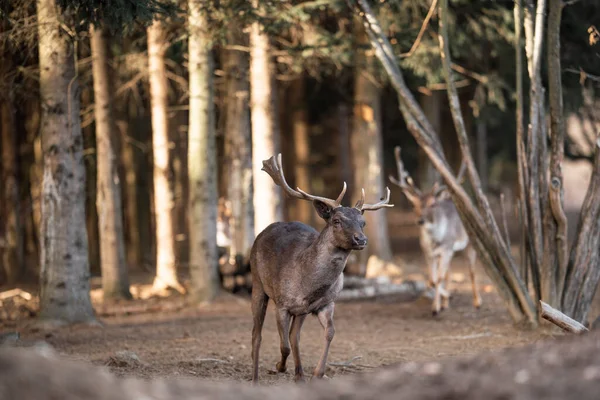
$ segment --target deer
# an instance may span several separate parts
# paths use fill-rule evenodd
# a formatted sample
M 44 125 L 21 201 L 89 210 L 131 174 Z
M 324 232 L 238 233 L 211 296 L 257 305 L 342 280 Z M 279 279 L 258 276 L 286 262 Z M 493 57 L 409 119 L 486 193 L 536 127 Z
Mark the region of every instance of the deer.
M 476 252 L 461 221 L 457 210 L 452 200 L 448 197 L 447 188 L 437 180 L 427 192 L 421 192 L 405 169 L 401 157 L 401 147 L 396 147 L 394 151 L 398 175 L 397 179 L 390 174 L 389 178 L 392 183 L 399 187 L 412 205 L 420 230 L 419 242 L 427 264 L 429 274 L 428 285 L 434 289 L 434 297 L 432 305 L 432 316 L 436 316 L 442 311 L 449 308 L 450 292 L 450 263 L 455 253 L 464 250 L 468 261 L 472 290 L 473 304 L 476 309 L 481 308 L 481 300 L 475 274 L 475 266 L 477 259 Z M 458 181 L 461 181 L 465 170 L 465 166 L 463 162 L 458 175 Z
M 295 382 L 305 382 L 299 347 L 300 333 L 306 317 L 311 314 L 316 316 L 322 326 L 325 338 L 321 357 L 313 373 L 313 378 L 320 379 L 324 376 L 330 346 L 335 334 L 333 319 L 336 299 L 343 286 L 343 273 L 349 254 L 354 250 L 359 251 L 364 249 L 368 240 L 363 231 L 366 224 L 362 213 L 394 206 L 389 204 L 390 190 L 386 187 L 387 195 L 375 204 L 365 204 L 365 192 L 363 188 L 361 198 L 352 208 L 340 205 L 348 186 L 344 182 L 342 190 L 336 200 L 311 195 L 298 188 L 294 190 L 287 183 L 283 171 L 281 153 L 262 162 L 262 170 L 268 173 L 276 184 L 290 197 L 312 202 L 317 213 L 327 223 L 321 232 L 301 222 L 275 222 L 266 227 L 256 238 L 251 249 L 250 262 L 252 277 L 252 303 L 253 324 L 252 337 L 253 385 L 258 383 L 259 354 L 262 337 L 262 330 L 269 299 L 273 300 L 280 341 L 281 360 L 276 364 L 277 373 L 286 373 L 286 360 L 292 352 L 295 366 Z

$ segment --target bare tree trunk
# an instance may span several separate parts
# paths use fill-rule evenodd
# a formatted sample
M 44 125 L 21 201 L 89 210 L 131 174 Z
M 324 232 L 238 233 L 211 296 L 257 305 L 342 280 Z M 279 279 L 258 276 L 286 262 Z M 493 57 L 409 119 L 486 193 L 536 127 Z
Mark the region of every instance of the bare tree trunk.
M 252 180 L 251 130 L 250 123 L 248 71 L 248 57 L 243 53 L 237 50 L 227 50 L 225 69 L 227 78 L 226 122 L 225 131 L 225 143 L 227 158 L 227 197 L 231 201 L 232 213 L 230 222 L 232 242 L 230 254 L 230 263 L 245 263 L 254 238 L 254 220 Z M 236 28 L 232 26 L 228 32 L 228 42 L 232 45 L 247 45 L 247 37 Z
M 120 146 L 121 172 L 122 179 L 124 183 L 122 190 L 124 202 L 123 209 L 124 232 L 126 243 L 126 257 L 127 265 L 131 268 L 140 266 L 142 262 L 139 229 L 139 213 L 137 201 L 138 189 L 137 171 L 135 161 L 135 149 L 129 139 L 129 121 L 125 119 L 120 119 L 116 123 L 121 140 Z
M 188 154 L 189 204 L 190 266 L 192 292 L 197 301 L 208 301 L 214 298 L 219 288 L 217 234 L 217 205 L 218 200 L 217 185 L 216 138 L 214 100 L 213 60 L 210 41 L 208 37 L 206 16 L 202 11 L 202 0 L 189 0 L 188 6 L 189 18 L 189 71 L 190 93 L 190 109 L 195 111 L 189 113 Z
M 342 181 L 349 182 L 353 182 L 354 180 L 351 156 L 350 133 L 350 124 L 351 118 L 350 113 L 350 109 L 345 102 L 341 102 L 338 106 L 338 124 L 339 130 L 337 138 L 338 138 L 338 142 L 339 154 L 338 153 L 340 169 L 340 174 Z
M 296 186 L 310 193 L 311 189 L 310 173 L 309 168 L 310 142 L 309 136 L 308 113 L 306 106 L 305 83 L 306 78 L 303 74 L 290 84 L 290 103 L 292 124 L 293 138 L 295 153 L 295 182 Z M 314 224 L 314 216 L 312 206 L 310 202 L 301 201 L 294 204 L 296 211 L 295 219 L 310 225 Z
M 543 43 L 544 27 L 545 0 L 539 0 L 535 11 L 536 18 L 534 28 L 533 47 L 530 46 L 531 39 L 527 40 L 528 44 L 526 48 L 530 62 L 530 122 L 527 138 L 527 167 L 529 171 L 528 190 L 527 194 L 531 257 L 531 268 L 535 286 L 539 297 L 552 306 L 556 306 L 556 280 L 554 275 L 556 258 L 554 257 L 555 253 L 548 248 L 549 243 L 547 238 L 554 236 L 555 226 L 549 217 L 548 198 L 546 174 L 546 139 L 543 128 L 544 102 L 544 91 L 541 78 L 541 59 Z M 534 9 L 530 9 L 526 14 L 526 21 L 532 17 Z M 526 22 L 526 35 L 530 34 L 528 26 L 532 23 Z
M 354 101 L 353 124 L 351 138 L 352 158 L 354 174 L 354 198 L 361 198 L 360 190 L 364 187 L 366 199 L 377 199 L 384 193 L 383 176 L 383 157 L 381 127 L 381 85 L 374 80 L 374 58 L 363 51 L 357 50 L 355 54 Z M 361 270 L 365 270 L 368 257 L 373 255 L 385 261 L 389 261 L 393 258 L 389 242 L 386 215 L 385 210 L 380 210 L 381 212 L 365 215 L 366 224 L 366 234 L 369 239 L 366 251 L 361 251 L 359 255 Z M 357 44 L 363 45 L 368 43 L 364 30 L 358 22 Z
M 563 3 L 559 0 L 550 0 L 548 22 L 548 76 L 551 144 L 550 177 L 550 190 L 549 197 L 552 215 L 556 224 L 555 237 L 550 236 L 550 245 L 552 249 L 556 249 L 557 265 L 554 276 L 556 282 L 557 294 L 556 303 L 560 306 L 563 293 L 568 261 L 567 220 L 563 206 L 563 186 L 562 165 L 564 158 L 565 124 L 564 125 L 560 52 L 560 26 Z
M 252 24 L 250 36 L 250 71 L 251 93 L 252 145 L 253 182 L 254 219 L 254 231 L 257 235 L 270 224 L 282 220 L 282 197 L 280 188 L 272 182 L 270 176 L 262 171 L 262 161 L 267 159 L 279 152 L 279 136 L 276 111 L 274 102 L 276 93 L 275 87 L 274 66 L 271 60 L 271 46 L 269 36 L 263 32 L 264 27 L 257 22 Z M 253 0 L 254 7 L 260 12 L 258 1 Z
M 88 248 L 85 221 L 85 169 L 83 161 L 83 143 L 79 119 L 80 105 L 72 39 L 60 28 L 58 7 L 55 0 L 37 0 L 39 45 L 40 85 L 42 112 L 41 133 L 44 171 L 42 184 L 41 223 L 41 234 L 40 319 L 59 323 L 89 322 L 95 319 L 90 297 Z
M 428 95 L 422 93 L 420 103 L 427 118 L 431 123 L 435 131 L 442 134 L 442 117 L 441 113 L 442 105 L 442 94 L 438 91 L 433 91 Z M 431 187 L 435 181 L 439 179 L 439 174 L 433 167 L 426 154 L 420 147 L 419 150 L 419 175 L 418 173 L 419 181 L 418 183 L 421 188 Z
M 21 215 L 18 154 L 19 154 L 13 104 L 10 98 L 6 98 L 0 104 L 0 117 L 1 121 L 0 132 L 2 136 L 2 189 L 3 195 L 2 208 L 2 216 L 4 236 L 4 246 L 2 250 L 2 264 L 6 278 L 8 284 L 14 284 L 20 277 L 23 271 L 24 265 L 23 226 Z
M 96 203 L 99 223 L 100 255 L 103 295 L 104 299 L 115 298 L 131 298 L 125 254 L 120 183 L 116 162 L 115 128 L 114 115 L 112 110 L 111 85 L 111 74 L 109 64 L 109 49 L 105 29 L 91 27 L 91 48 L 93 60 L 92 64 L 93 70 L 96 137 L 97 184 Z
M 152 114 L 153 181 L 154 191 L 154 204 L 156 223 L 156 274 L 153 289 L 158 292 L 171 288 L 185 294 L 185 290 L 178 280 L 174 241 L 174 223 L 172 214 L 173 204 L 173 193 L 169 177 L 169 142 L 167 112 L 168 103 L 167 80 L 165 61 L 165 53 L 168 46 L 164 22 L 156 19 L 147 31 L 148 39 L 149 71 L 150 91 Z
M 487 143 L 487 126 L 485 122 L 481 116 L 479 116 L 476 121 L 477 149 L 477 164 L 479 173 L 481 177 L 482 190 L 485 192 L 488 186 L 488 173 L 489 175 L 488 166 Z
M 522 39 L 523 9 L 521 0 L 516 0 L 514 8 L 515 30 L 516 72 L 516 138 L 519 193 L 519 210 L 521 229 L 521 267 L 519 271 L 525 283 L 528 287 L 529 263 L 528 245 L 529 237 L 528 233 L 527 200 L 525 189 L 528 187 L 528 174 L 526 157 L 524 127 L 524 103 L 523 80 L 523 47 L 521 41 Z

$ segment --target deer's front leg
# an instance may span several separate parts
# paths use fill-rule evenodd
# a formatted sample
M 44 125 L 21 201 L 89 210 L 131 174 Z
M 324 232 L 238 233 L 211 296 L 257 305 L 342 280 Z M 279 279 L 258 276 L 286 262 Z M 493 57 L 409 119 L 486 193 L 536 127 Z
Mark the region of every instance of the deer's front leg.
M 293 319 L 291 326 L 290 337 L 292 354 L 294 358 L 295 366 L 295 376 L 294 380 L 297 382 L 304 382 L 304 373 L 302 368 L 300 355 L 299 348 L 300 334 L 303 323 L 307 315 L 295 315 Z
M 438 313 L 448 307 L 449 292 L 442 285 L 448 273 L 450 262 L 452 258 L 453 254 L 450 250 L 442 251 L 437 259 L 436 266 L 436 276 L 435 285 L 436 295 L 434 304 L 434 308 L 432 312 L 435 317 Z M 442 296 L 444 300 L 441 305 Z
M 319 311 L 317 316 L 324 330 L 325 338 L 323 353 L 317 366 L 315 369 L 313 376 L 317 378 L 322 378 L 324 375 L 326 367 L 329 349 L 332 340 L 335 334 L 335 330 L 333 322 L 334 308 L 334 303 L 332 302 Z
M 277 363 L 276 367 L 278 372 L 282 373 L 286 372 L 286 361 L 290 353 L 290 342 L 289 338 L 290 332 L 290 315 L 288 311 L 284 309 L 277 309 L 276 316 L 277 325 L 280 337 L 280 341 L 281 361 Z
M 440 257 L 436 256 L 431 258 L 430 269 L 430 281 L 432 286 L 434 290 L 434 297 L 432 305 L 432 315 L 435 316 L 440 312 L 440 299 L 441 295 L 440 290 L 440 282 L 439 271 Z

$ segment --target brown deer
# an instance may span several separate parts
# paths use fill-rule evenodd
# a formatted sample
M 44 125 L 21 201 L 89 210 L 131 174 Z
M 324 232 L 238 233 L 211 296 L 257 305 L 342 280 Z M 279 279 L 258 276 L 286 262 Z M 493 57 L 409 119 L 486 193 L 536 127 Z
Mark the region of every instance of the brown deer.
M 263 325 L 269 299 L 273 300 L 276 308 L 276 318 L 280 339 L 281 360 L 276 364 L 277 372 L 286 372 L 286 362 L 291 350 L 295 364 L 295 381 L 305 381 L 299 353 L 300 330 L 307 315 L 316 315 L 324 330 L 325 336 L 324 347 L 320 360 L 313 373 L 313 377 L 322 378 L 325 371 L 329 348 L 335 332 L 333 323 L 334 303 L 343 286 L 343 271 L 351 251 L 364 249 L 368 240 L 363 231 L 365 224 L 363 211 L 377 210 L 384 207 L 394 207 L 389 203 L 390 191 L 388 187 L 385 199 L 373 205 L 364 203 L 364 188 L 360 199 L 353 208 L 340 205 L 346 191 L 346 182 L 336 200 L 311 195 L 299 189 L 294 190 L 286 182 L 282 167 L 281 155 L 263 161 L 263 169 L 289 196 L 312 202 L 319 216 L 326 221 L 326 225 L 320 233 L 312 227 L 299 222 L 277 222 L 270 225 L 257 236 L 251 251 L 250 261 L 253 280 L 252 295 L 253 328 L 252 337 L 253 383 L 258 383 L 259 352 Z
M 435 292 L 432 308 L 432 313 L 435 317 L 440 311 L 449 307 L 450 263 L 455 252 L 465 250 L 469 265 L 469 269 L 472 286 L 473 303 L 476 308 L 481 307 L 481 299 L 476 281 L 475 273 L 476 253 L 470 241 L 453 202 L 448 198 L 446 188 L 437 181 L 428 192 L 422 193 L 414 184 L 412 179 L 405 169 L 400 155 L 401 151 L 400 147 L 395 147 L 395 153 L 398 175 L 398 180 L 390 175 L 389 180 L 400 188 L 412 205 L 420 226 L 420 245 L 429 268 L 429 284 Z M 459 171 L 458 180 L 460 181 L 465 169 L 464 162 Z

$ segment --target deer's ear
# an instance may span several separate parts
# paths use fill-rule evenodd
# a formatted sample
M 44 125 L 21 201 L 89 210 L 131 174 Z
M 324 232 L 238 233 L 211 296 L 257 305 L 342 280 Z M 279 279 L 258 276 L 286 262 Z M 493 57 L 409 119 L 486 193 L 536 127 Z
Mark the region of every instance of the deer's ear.
M 324 203 L 320 201 L 317 200 L 313 202 L 313 204 L 319 216 L 325 220 L 328 220 L 331 216 L 332 212 L 332 208 Z

